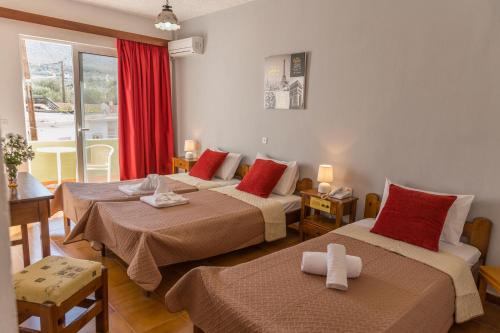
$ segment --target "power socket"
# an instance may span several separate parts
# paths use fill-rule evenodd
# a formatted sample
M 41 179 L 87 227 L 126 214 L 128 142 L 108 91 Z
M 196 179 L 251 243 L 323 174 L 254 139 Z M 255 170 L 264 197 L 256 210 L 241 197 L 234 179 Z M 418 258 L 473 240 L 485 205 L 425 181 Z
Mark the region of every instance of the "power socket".
M 268 144 L 268 138 L 266 137 L 262 137 L 262 144 Z

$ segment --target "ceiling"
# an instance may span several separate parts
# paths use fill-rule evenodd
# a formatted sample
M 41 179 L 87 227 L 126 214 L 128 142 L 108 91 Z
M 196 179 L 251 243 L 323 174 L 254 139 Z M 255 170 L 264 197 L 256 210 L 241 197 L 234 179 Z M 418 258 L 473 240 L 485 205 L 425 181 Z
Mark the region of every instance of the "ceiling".
M 246 3 L 254 0 L 170 0 L 174 12 L 181 21 L 215 12 Z M 72 0 L 93 5 L 131 13 L 153 18 L 157 16 L 165 3 L 165 0 L 144 0 L 140 1 L 136 0 Z

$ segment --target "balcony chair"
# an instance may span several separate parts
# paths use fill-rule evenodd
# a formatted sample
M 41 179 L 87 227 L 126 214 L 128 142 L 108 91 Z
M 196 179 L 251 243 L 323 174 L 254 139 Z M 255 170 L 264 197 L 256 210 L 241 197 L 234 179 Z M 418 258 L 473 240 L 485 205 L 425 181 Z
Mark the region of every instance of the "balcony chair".
M 87 151 L 86 157 L 87 155 L 86 171 L 107 171 L 107 182 L 111 182 L 111 159 L 115 149 L 111 146 L 103 144 L 94 144 L 86 147 Z

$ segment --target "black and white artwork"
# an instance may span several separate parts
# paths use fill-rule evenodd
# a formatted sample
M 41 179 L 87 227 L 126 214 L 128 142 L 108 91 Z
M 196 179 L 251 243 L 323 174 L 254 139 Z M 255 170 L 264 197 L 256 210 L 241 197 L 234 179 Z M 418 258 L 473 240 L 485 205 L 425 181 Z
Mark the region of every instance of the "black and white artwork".
M 305 109 L 305 103 L 306 64 L 306 52 L 300 53 L 272 56 L 265 59 L 265 80 L 264 103 L 265 109 Z

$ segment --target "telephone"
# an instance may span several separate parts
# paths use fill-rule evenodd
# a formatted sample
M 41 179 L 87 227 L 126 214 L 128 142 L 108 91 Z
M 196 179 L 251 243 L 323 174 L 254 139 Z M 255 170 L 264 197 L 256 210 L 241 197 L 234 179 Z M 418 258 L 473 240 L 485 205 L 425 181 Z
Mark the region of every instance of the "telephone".
M 344 199 L 352 196 L 353 195 L 353 191 L 352 188 L 346 187 L 338 187 L 334 186 L 331 191 L 331 192 L 326 195 L 325 198 L 326 196 L 331 197 L 337 199 Z

